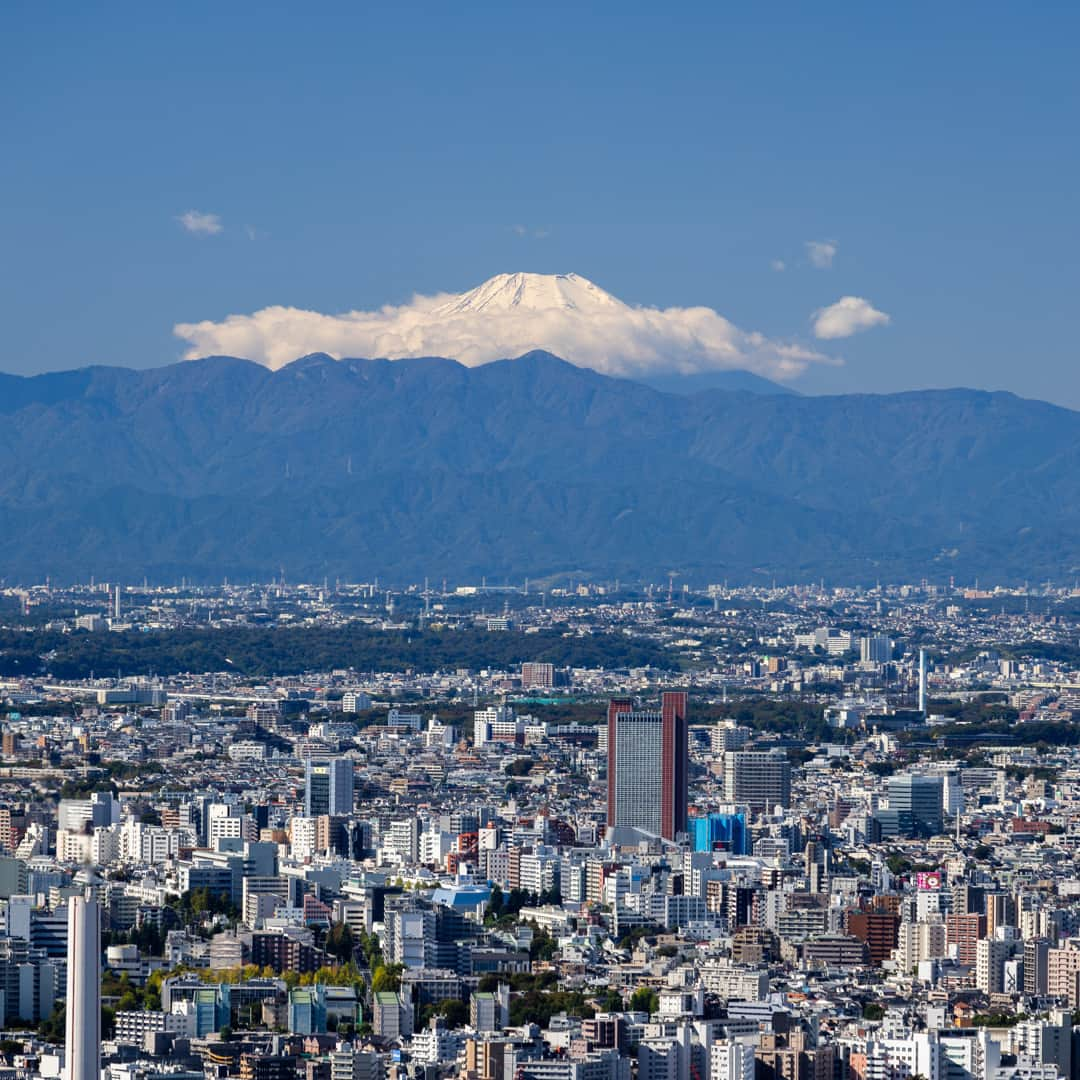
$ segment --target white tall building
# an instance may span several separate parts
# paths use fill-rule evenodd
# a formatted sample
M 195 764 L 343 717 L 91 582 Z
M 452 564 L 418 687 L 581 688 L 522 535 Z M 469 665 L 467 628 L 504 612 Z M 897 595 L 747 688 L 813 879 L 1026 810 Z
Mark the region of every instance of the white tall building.
M 512 706 L 492 706 L 487 708 L 474 710 L 473 741 L 478 746 L 497 739 L 515 739 L 520 730 L 523 730 L 523 724 L 516 720 Z
M 419 853 L 419 830 L 417 817 L 413 816 L 391 822 L 383 839 L 382 849 L 385 861 L 400 864 L 412 864 L 417 862 Z
M 312 858 L 315 854 L 317 849 L 317 822 L 313 817 L 295 816 L 290 819 L 289 824 L 291 851 L 293 858 L 302 861 Z
M 342 700 L 342 709 L 344 713 L 357 713 L 362 711 L 366 711 L 372 708 L 372 699 L 366 692 L 359 690 L 351 690 L 344 693 Z
M 96 900 L 73 896 L 68 902 L 68 952 L 66 1008 L 66 1055 L 65 1080 L 99 1080 L 101 1047 L 101 976 L 100 909 Z
M 712 1045 L 710 1053 L 710 1080 L 754 1080 L 755 1068 L 755 1051 L 752 1043 L 735 1040 L 720 1040 Z
M 976 945 L 976 987 L 982 992 L 989 995 L 1003 992 L 1005 963 L 1012 955 L 1013 949 L 1012 942 L 987 938 L 979 940 Z

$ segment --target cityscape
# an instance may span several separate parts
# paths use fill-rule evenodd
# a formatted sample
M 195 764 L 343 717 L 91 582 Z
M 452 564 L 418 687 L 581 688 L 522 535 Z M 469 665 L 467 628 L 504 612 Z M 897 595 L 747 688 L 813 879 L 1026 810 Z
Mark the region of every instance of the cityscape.
M 1080 1006 L 1080 893 L 1075 882 L 1080 786 L 1080 591 L 1062 587 L 678 587 L 674 577 L 646 586 L 414 585 L 46 586 L 4 589 L 0 838 L 4 1045 L 18 1074 L 135 1077 L 460 1077 L 464 1080 L 733 1080 L 908 1077 L 978 1080 L 1071 1075 L 1073 1014 Z M 339 656 L 372 655 L 371 638 L 414 645 L 415 660 L 383 670 L 364 666 L 308 667 L 309 634 L 337 635 Z M 267 634 L 296 639 L 283 672 L 267 675 L 258 660 Z M 205 673 L 183 666 L 219 639 L 238 656 Z M 132 646 L 120 671 L 111 662 L 132 634 L 153 644 L 154 670 Z M 49 635 L 70 642 L 23 659 Z
M 10 3 L 0 13 L 0 838 L 0 1080 L 1080 1080 L 1080 372 L 1077 349 L 1080 4 L 801 4 L 360 2 Z

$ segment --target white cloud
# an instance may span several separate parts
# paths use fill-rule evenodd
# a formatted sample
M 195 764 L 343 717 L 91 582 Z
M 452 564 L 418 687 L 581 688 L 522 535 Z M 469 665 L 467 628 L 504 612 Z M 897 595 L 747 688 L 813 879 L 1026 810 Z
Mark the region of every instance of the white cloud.
M 545 239 L 550 236 L 551 230 L 547 227 L 530 227 L 520 223 L 511 226 L 510 231 L 519 237 L 526 238 L 541 239 Z
M 835 241 L 824 240 L 806 242 L 807 255 L 812 265 L 819 269 L 827 269 L 831 267 L 838 250 L 838 246 Z
M 634 376 L 665 372 L 691 373 L 739 368 L 780 380 L 795 377 L 810 364 L 837 362 L 799 343 L 774 341 L 759 333 L 743 331 L 709 307 L 659 309 L 629 306 L 577 275 L 501 275 L 462 295 L 415 296 L 408 304 L 331 315 L 284 306 L 268 307 L 249 315 L 229 315 L 222 322 L 179 323 L 173 331 L 188 344 L 186 359 L 221 353 L 248 358 L 276 369 L 303 355 L 321 351 L 335 357 L 399 358 L 444 355 L 471 367 L 536 349 L 545 349 L 573 363 L 611 375 Z
M 780 259 L 773 259 L 770 264 L 771 269 L 776 272 L 784 272 L 786 269 L 786 264 L 784 260 Z
M 877 326 L 889 325 L 890 315 L 876 309 L 865 299 L 852 296 L 845 296 L 836 302 L 813 313 L 813 333 L 819 339 L 835 339 L 849 337 L 861 331 Z
M 206 213 L 195 210 L 190 210 L 178 216 L 177 220 L 187 232 L 198 234 L 209 235 L 219 234 L 225 229 L 218 214 Z

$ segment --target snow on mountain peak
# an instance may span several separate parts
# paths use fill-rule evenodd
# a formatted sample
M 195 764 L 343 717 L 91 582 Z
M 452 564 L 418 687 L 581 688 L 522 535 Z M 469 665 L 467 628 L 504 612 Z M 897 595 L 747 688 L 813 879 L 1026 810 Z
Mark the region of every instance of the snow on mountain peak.
M 834 361 L 799 343 L 772 341 L 759 333 L 743 331 L 710 307 L 660 308 L 628 305 L 587 279 L 573 273 L 550 275 L 518 272 L 497 275 L 466 293 L 415 297 L 406 304 L 332 315 L 288 307 L 268 307 L 249 315 L 230 315 L 224 321 L 176 325 L 173 332 L 189 343 L 188 358 L 217 354 L 242 356 L 278 369 L 305 353 L 322 352 L 334 357 L 406 358 L 442 355 L 470 367 L 543 349 L 571 363 L 611 375 L 637 377 L 664 374 L 696 374 L 743 369 L 775 380 L 794 377 L 810 364 Z
M 627 306 L 592 282 L 574 273 L 549 275 L 519 272 L 496 275 L 475 288 L 440 305 L 431 312 L 435 318 L 482 312 L 507 312 L 516 309 L 523 311 L 579 311 L 602 310 L 610 312 Z

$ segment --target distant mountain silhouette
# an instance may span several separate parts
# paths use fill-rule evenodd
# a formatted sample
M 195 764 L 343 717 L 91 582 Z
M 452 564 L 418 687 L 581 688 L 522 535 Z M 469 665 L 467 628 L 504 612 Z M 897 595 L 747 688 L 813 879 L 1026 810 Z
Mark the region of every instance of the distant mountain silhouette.
M 284 567 L 290 579 L 408 580 L 540 577 L 565 572 L 629 579 L 679 570 L 685 581 L 938 579 L 1071 579 L 1080 563 L 1080 413 L 1007 394 L 962 390 L 821 397 L 708 390 L 681 397 L 576 367 L 539 352 L 470 369 L 446 359 L 342 360 L 309 355 L 275 372 L 245 360 L 217 357 L 143 371 L 100 367 L 30 378 L 0 377 L 0 575 L 11 580 L 98 578 L 115 580 L 266 579 Z
M 786 386 L 745 370 L 721 370 L 717 371 L 688 374 L 668 374 L 640 377 L 636 381 L 666 393 L 691 394 L 706 390 L 716 389 L 764 394 L 793 394 L 798 393 Z

